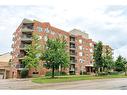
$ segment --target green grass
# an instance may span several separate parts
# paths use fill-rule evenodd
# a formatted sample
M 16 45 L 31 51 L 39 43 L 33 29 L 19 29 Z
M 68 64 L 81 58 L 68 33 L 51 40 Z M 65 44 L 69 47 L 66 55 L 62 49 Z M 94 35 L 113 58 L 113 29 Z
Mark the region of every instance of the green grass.
M 86 75 L 82 75 L 84 76 L 68 76 L 56 77 L 53 79 L 49 77 L 41 77 L 35 78 L 31 81 L 37 83 L 53 83 L 66 82 L 74 81 L 85 80 L 91 80 L 100 79 L 104 79 L 117 78 L 127 78 L 127 76 L 123 75 L 114 75 L 100 76 Z

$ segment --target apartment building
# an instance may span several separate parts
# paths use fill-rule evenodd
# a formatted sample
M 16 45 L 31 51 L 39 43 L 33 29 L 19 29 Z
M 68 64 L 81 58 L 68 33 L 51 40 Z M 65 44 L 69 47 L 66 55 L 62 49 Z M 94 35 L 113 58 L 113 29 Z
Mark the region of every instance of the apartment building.
M 71 56 L 73 55 L 71 54 L 70 55 L 70 60 L 73 59 L 77 61 L 75 63 L 77 64 L 72 64 L 73 62 L 70 64 L 70 68 L 72 67 L 75 69 L 70 69 L 70 74 L 73 73 L 78 75 L 79 74 L 83 74 L 85 72 L 89 73 L 93 72 L 93 58 L 94 42 L 93 43 L 92 39 L 89 39 L 89 35 L 88 34 L 77 29 L 74 29 L 70 31 L 70 46 L 71 48 L 71 45 L 74 45 L 75 47 L 75 49 L 70 48 L 70 52 L 71 53 L 71 52 L 75 52 L 76 53 L 75 56 Z M 75 39 L 75 42 L 72 42 L 72 38 Z
M 92 39 L 89 39 L 89 35 L 86 33 L 76 29 L 74 29 L 70 31 L 66 31 L 62 30 L 50 25 L 50 23 L 46 22 L 40 22 L 35 20 L 33 21 L 26 19 L 25 18 L 16 30 L 13 35 L 13 42 L 12 46 L 13 50 L 12 55 L 12 64 L 13 62 L 11 73 L 11 77 L 18 78 L 20 78 L 20 73 L 21 71 L 24 67 L 22 63 L 22 61 L 24 57 L 26 54 L 25 49 L 27 45 L 32 44 L 32 38 L 33 34 L 38 34 L 40 39 L 40 45 L 43 46 L 44 46 L 48 38 L 50 39 L 59 37 L 59 38 L 64 36 L 64 37 L 66 40 L 68 45 L 67 50 L 70 54 L 70 67 L 65 71 L 69 74 L 74 74 L 79 75 L 80 73 L 89 72 L 94 72 L 92 71 L 93 63 L 93 55 L 94 41 L 93 43 Z M 31 76 L 36 73 L 36 74 L 40 75 L 44 75 L 49 70 L 45 68 L 41 65 L 40 69 L 37 71 L 34 70 L 34 68 L 31 68 L 31 70 L 29 70 L 29 76 Z

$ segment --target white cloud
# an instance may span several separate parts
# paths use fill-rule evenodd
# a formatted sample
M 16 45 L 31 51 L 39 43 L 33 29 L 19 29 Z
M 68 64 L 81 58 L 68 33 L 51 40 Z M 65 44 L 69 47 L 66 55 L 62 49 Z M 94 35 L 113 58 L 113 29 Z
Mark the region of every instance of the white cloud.
M 126 49 L 121 47 L 127 45 L 126 39 L 127 31 L 126 33 L 127 27 L 126 29 L 127 23 L 127 19 L 126 15 L 127 13 L 126 11 L 127 7 L 123 5 L 113 5 L 116 4 L 111 2 L 113 1 L 103 2 L 101 2 L 106 0 L 100 0 L 100 2 L 97 1 L 99 0 L 87 1 L 87 2 L 83 0 L 61 0 L 52 0 L 45 2 L 42 0 L 43 4 L 36 6 L 0 6 L 0 13 L 1 11 L 0 19 L 1 23 L 0 24 L 0 43 L 2 43 L 0 47 L 0 53 L 3 52 L 10 51 L 11 49 L 12 38 L 12 34 L 16 29 L 17 27 L 21 22 L 23 18 L 36 19 L 36 20 L 50 22 L 51 24 L 52 25 L 62 29 L 68 31 L 74 28 L 78 28 L 85 31 L 90 34 L 90 37 L 96 41 L 101 40 L 106 44 L 112 45 L 114 49 L 117 49 L 116 52 L 119 53 L 121 52 L 118 52 Z M 120 4 L 124 4 L 126 3 L 122 3 Z M 116 0 L 114 1 L 117 2 Z M 123 7 L 118 7 L 121 6 Z M 4 44 L 3 42 L 4 39 Z
M 120 55 L 126 58 L 127 58 L 127 45 L 123 46 L 121 48 L 114 50 L 114 56 L 115 58 Z

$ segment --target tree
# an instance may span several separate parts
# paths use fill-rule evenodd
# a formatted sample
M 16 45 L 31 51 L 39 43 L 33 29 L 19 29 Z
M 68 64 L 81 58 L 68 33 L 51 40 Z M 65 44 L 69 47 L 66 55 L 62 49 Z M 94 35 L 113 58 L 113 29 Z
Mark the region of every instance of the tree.
M 108 72 L 107 73 L 111 71 L 112 69 L 113 71 L 114 66 L 114 62 L 112 56 L 107 56 L 103 57 L 103 66 L 104 72 Z
M 42 58 L 40 58 L 46 62 L 44 65 L 46 68 L 51 69 L 52 69 L 52 78 L 54 78 L 54 71 L 59 69 L 60 66 L 62 66 L 62 68 L 68 67 L 70 62 L 69 61 L 69 56 L 67 51 L 66 50 L 66 41 L 62 41 L 59 39 L 52 39 L 54 40 L 48 39 L 46 43 L 46 47 L 44 53 L 43 51 Z
M 113 60 L 112 53 L 107 47 L 104 55 L 103 53 L 103 67 L 105 72 L 111 72 L 109 71 L 113 70 L 114 66 L 114 61 Z
M 121 56 L 120 57 L 120 54 L 116 60 L 115 65 L 115 70 L 118 71 L 124 71 L 126 76 L 127 74 L 127 60 Z
M 123 57 L 119 55 L 115 62 L 115 70 L 118 71 L 123 71 L 124 66 L 123 62 L 124 58 Z
M 39 36 L 37 35 L 33 35 L 32 42 L 32 44 L 28 45 L 26 48 L 26 54 L 23 60 L 22 59 L 22 63 L 26 66 L 24 67 L 30 69 L 31 68 L 35 68 L 35 71 L 39 65 L 39 64 L 41 53 L 42 48 L 41 47 L 39 44 Z
M 102 70 L 99 70 L 103 67 L 103 63 L 102 50 L 102 42 L 100 41 L 97 43 L 96 44 L 94 48 L 94 58 L 93 56 L 95 63 L 94 64 L 95 70 L 97 74 Z

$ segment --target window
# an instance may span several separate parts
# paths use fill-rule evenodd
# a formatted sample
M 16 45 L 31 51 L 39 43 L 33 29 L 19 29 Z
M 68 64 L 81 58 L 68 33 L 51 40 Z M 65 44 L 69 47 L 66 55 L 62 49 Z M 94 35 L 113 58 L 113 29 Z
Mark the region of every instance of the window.
M 79 43 L 82 44 L 82 39 L 79 39 Z
M 83 47 L 81 46 L 78 47 L 80 48 L 78 49 L 83 50 Z
M 50 32 L 48 28 L 45 28 L 45 32 L 48 33 Z
M 42 32 L 43 31 L 42 27 L 37 26 L 39 27 L 37 27 L 38 32 Z
M 33 72 L 33 74 L 38 74 L 38 72 Z
M 80 63 L 84 63 L 84 60 L 83 59 L 79 59 Z
M 55 35 L 55 32 L 53 31 L 50 32 L 52 33 L 50 34 Z
M 83 53 L 81 52 L 79 52 L 79 56 L 83 56 Z
M 93 47 L 93 45 L 94 44 L 90 43 L 90 47 Z
M 90 49 L 91 54 L 93 51 L 93 49 Z
M 90 59 L 93 60 L 93 56 L 91 54 Z

